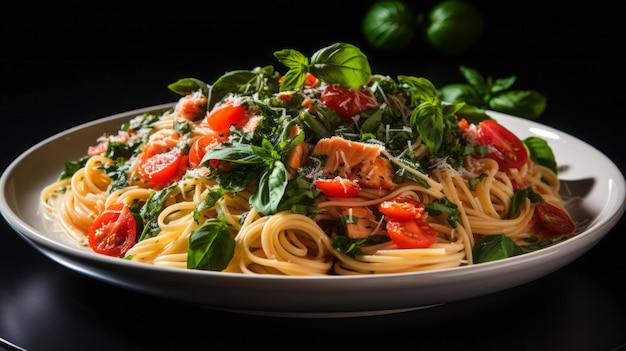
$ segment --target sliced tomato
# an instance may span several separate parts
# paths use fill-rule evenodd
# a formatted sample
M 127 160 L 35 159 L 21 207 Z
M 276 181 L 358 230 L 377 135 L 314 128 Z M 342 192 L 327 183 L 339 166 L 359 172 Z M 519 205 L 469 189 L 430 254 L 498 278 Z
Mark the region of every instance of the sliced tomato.
M 379 206 L 379 210 L 388 217 L 392 219 L 406 220 L 407 219 L 421 219 L 425 210 L 424 204 L 410 197 L 398 196 L 382 202 Z
M 564 235 L 573 233 L 576 227 L 575 223 L 565 211 L 555 205 L 545 202 L 536 203 L 535 211 L 542 225 L 551 232 L 560 235 Z
M 378 107 L 376 100 L 372 92 L 367 87 L 359 88 L 347 88 L 337 84 L 327 85 L 321 95 L 321 99 L 327 107 L 331 109 L 343 119 L 352 122 L 352 117 L 364 111 Z
M 506 170 L 512 168 L 518 168 L 524 165 L 529 159 L 528 153 L 523 143 L 516 135 L 494 120 L 484 120 L 478 125 L 477 132 L 477 141 L 481 144 L 489 147 L 495 151 L 487 155 L 497 161 L 501 169 Z
M 138 163 L 139 161 L 138 169 L 139 175 L 143 178 L 155 184 L 161 185 L 165 184 L 171 180 L 173 176 L 177 174 L 182 158 L 182 153 L 180 149 L 176 148 L 173 148 L 167 151 L 161 153 L 151 154 L 143 151 L 139 156 Z
M 326 196 L 335 197 L 352 197 L 357 196 L 361 189 L 358 183 L 348 179 L 339 177 L 336 177 L 332 179 L 319 179 L 315 180 L 315 184 Z
M 405 220 L 397 219 L 392 219 L 387 221 L 386 228 L 389 236 L 398 247 L 403 249 L 422 248 L 426 248 L 431 246 L 435 242 L 437 234 L 435 228 L 425 221 L 421 219 L 409 219 Z
M 224 133 L 228 131 L 231 125 L 239 123 L 246 118 L 246 112 L 243 106 L 233 101 L 230 101 L 213 109 L 207 117 L 207 123 L 212 130 L 218 133 Z
M 124 203 L 115 203 L 107 208 L 93 220 L 88 230 L 88 243 L 93 251 L 100 254 L 117 257 L 123 257 L 126 253 L 135 243 L 137 227 L 135 219 L 128 206 Z
M 206 135 L 197 139 L 192 145 L 189 151 L 189 164 L 191 168 L 195 168 L 199 166 L 203 158 L 207 151 L 219 145 L 219 144 L 224 141 L 228 138 L 217 135 Z

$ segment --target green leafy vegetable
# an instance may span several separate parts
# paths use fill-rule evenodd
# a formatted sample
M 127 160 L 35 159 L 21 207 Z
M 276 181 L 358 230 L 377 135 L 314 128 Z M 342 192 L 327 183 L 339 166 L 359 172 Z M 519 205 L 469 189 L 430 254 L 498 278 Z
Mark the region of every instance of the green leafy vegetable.
M 408 46 L 414 36 L 416 29 L 415 16 L 408 4 L 403 1 L 395 0 L 384 0 L 375 3 L 368 9 L 363 19 L 362 28 L 363 33 L 368 42 L 376 49 L 391 51 L 404 48 Z
M 275 57 L 282 63 L 289 68 L 284 80 L 280 86 L 280 91 L 286 91 L 298 89 L 304 84 L 306 74 L 310 72 L 316 77 L 322 81 L 329 84 L 338 84 L 350 88 L 356 88 L 364 86 L 372 74 L 370 66 L 366 56 L 355 45 L 344 43 L 336 43 L 319 50 L 314 53 L 310 61 L 301 53 L 295 50 L 289 49 L 280 50 L 274 53 Z
M 473 5 L 465 1 L 448 0 L 436 4 L 428 13 L 426 17 L 420 17 L 421 25 L 425 30 L 425 35 L 428 42 L 436 49 L 441 52 L 452 54 L 456 54 L 466 51 L 470 48 L 478 41 L 482 34 L 484 25 L 484 19 L 480 11 Z
M 491 77 L 486 78 L 475 69 L 464 66 L 460 66 L 460 71 L 467 83 L 457 83 L 445 85 L 439 89 L 443 100 L 449 102 L 462 102 L 480 109 L 489 109 L 533 120 L 541 116 L 545 109 L 547 104 L 547 98 L 542 94 L 533 90 L 510 90 L 511 86 L 515 83 L 517 77 L 513 76 L 495 79 Z
M 510 238 L 502 233 L 498 235 L 491 235 L 485 236 L 476 242 L 472 250 L 474 263 L 481 263 L 498 260 L 518 255 L 523 253 L 522 249 Z
M 526 146 L 529 152 L 530 157 L 532 161 L 536 163 L 544 166 L 556 173 L 558 173 L 558 169 L 555 156 L 547 141 L 541 138 L 535 136 L 531 136 L 524 139 L 523 142 Z
M 190 234 L 187 261 L 187 268 L 194 269 L 216 271 L 221 271 L 227 267 L 234 254 L 235 240 L 226 223 L 218 219 L 209 219 L 201 226 L 197 228 Z

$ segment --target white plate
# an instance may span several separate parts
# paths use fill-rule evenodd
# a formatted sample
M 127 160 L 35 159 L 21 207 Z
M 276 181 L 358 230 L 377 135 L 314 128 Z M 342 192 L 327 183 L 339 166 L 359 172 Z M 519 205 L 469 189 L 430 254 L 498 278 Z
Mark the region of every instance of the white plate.
M 84 155 L 86 148 L 105 132 L 115 134 L 121 123 L 146 111 L 170 108 L 172 103 L 122 113 L 75 127 L 38 143 L 12 162 L 0 179 L 0 209 L 5 219 L 27 242 L 58 263 L 93 278 L 143 293 L 180 300 L 218 309 L 233 310 L 245 313 L 281 316 L 326 317 L 372 315 L 418 309 L 496 292 L 532 281 L 561 268 L 589 250 L 611 230 L 625 212 L 626 187 L 624 177 L 615 164 L 595 148 L 572 136 L 535 122 L 494 112 L 489 114 L 521 137 L 533 135 L 547 139 L 562 169 L 559 174 L 566 187 L 584 200 L 571 209 L 575 221 L 584 221 L 586 228 L 581 234 L 557 245 L 519 256 L 493 262 L 434 271 L 399 274 L 347 276 L 301 277 L 233 274 L 157 267 L 96 254 L 81 248 L 62 235 L 48 233 L 38 212 L 38 199 L 41 188 L 57 178 L 65 161 L 76 160 Z

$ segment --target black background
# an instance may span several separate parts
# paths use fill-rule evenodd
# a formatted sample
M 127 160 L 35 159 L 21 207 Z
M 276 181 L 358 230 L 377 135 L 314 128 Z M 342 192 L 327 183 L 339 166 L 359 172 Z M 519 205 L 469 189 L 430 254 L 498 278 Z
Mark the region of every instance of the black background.
M 210 83 L 227 71 L 271 64 L 283 71 L 272 52 L 285 48 L 297 49 L 309 56 L 318 49 L 336 42 L 353 42 L 366 54 L 375 73 L 424 76 L 438 86 L 463 80 L 457 66 L 467 65 L 490 77 L 518 76 L 514 88 L 537 90 L 548 97 L 548 107 L 538 121 L 581 138 L 610 157 L 623 170 L 625 163 L 622 128 L 624 93 L 624 41 L 621 35 L 621 15 L 610 2 L 598 1 L 577 7 L 568 3 L 555 7 L 547 1 L 501 2 L 472 1 L 485 16 L 485 30 L 479 42 L 469 51 L 455 55 L 439 54 L 417 38 L 407 50 L 392 53 L 373 50 L 361 34 L 361 20 L 372 1 L 250 1 L 105 2 L 16 2 L 2 12 L 2 148 L 0 169 L 4 169 L 14 158 L 40 140 L 76 125 L 120 112 L 174 101 L 179 98 L 166 87 L 179 78 L 194 77 Z M 0 256 L 0 337 L 32 350 L 61 349 L 212 349 L 215 345 L 285 347 L 331 347 L 328 341 L 333 338 L 336 346 L 408 345 L 416 349 L 433 349 L 554 350 L 611 350 L 626 343 L 626 328 L 623 281 L 625 265 L 622 258 L 625 226 L 623 219 L 600 244 L 570 265 L 546 277 L 514 289 L 414 313 L 366 318 L 330 320 L 298 320 L 245 316 L 215 311 L 131 292 L 93 280 L 56 264 L 29 247 L 2 221 Z M 411 1 L 414 12 L 426 12 L 436 1 Z M 286 344 L 287 339 L 298 339 L 302 344 Z

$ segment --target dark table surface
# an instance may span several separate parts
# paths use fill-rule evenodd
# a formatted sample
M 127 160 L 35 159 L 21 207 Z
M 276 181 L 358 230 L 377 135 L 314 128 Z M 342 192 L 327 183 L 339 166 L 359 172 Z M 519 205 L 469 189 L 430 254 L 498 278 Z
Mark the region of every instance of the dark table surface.
M 428 77 L 437 86 L 462 80 L 457 68 L 461 63 L 494 77 L 517 75 L 516 88 L 542 91 L 548 98 L 548 107 L 538 122 L 563 130 L 598 148 L 624 170 L 623 135 L 619 123 L 624 117 L 624 58 L 623 41 L 617 34 L 617 16 L 604 5 L 581 9 L 542 10 L 540 2 L 514 8 L 475 2 L 484 12 L 488 25 L 480 42 L 467 53 L 447 56 L 419 46 L 399 53 L 380 52 L 369 47 L 360 34 L 359 23 L 367 2 L 318 2 L 297 10 L 288 2 L 276 2 L 271 13 L 266 5 L 229 1 L 220 5 L 187 3 L 145 12 L 143 7 L 113 2 L 111 8 L 89 11 L 74 7 L 82 15 L 73 15 L 69 5 L 41 8 L 24 2 L 5 15 L 3 26 L 2 116 L 4 133 L 0 169 L 6 168 L 13 159 L 40 140 L 78 124 L 128 110 L 177 100 L 166 85 L 182 77 L 196 77 L 210 82 L 226 71 L 276 63 L 271 53 L 280 48 L 296 48 L 307 54 L 336 41 L 353 42 L 368 55 L 373 71 L 392 75 L 405 74 Z M 615 350 L 626 345 L 625 261 L 624 256 L 626 222 L 623 218 L 597 245 L 565 267 L 532 282 L 500 292 L 417 311 L 389 315 L 333 319 L 282 318 L 231 313 L 138 293 L 95 280 L 51 261 L 19 237 L 4 220 L 0 221 L 0 338 L 28 350 L 182 350 L 211 349 L 217 345 L 274 348 L 351 348 L 403 345 L 432 350 Z

